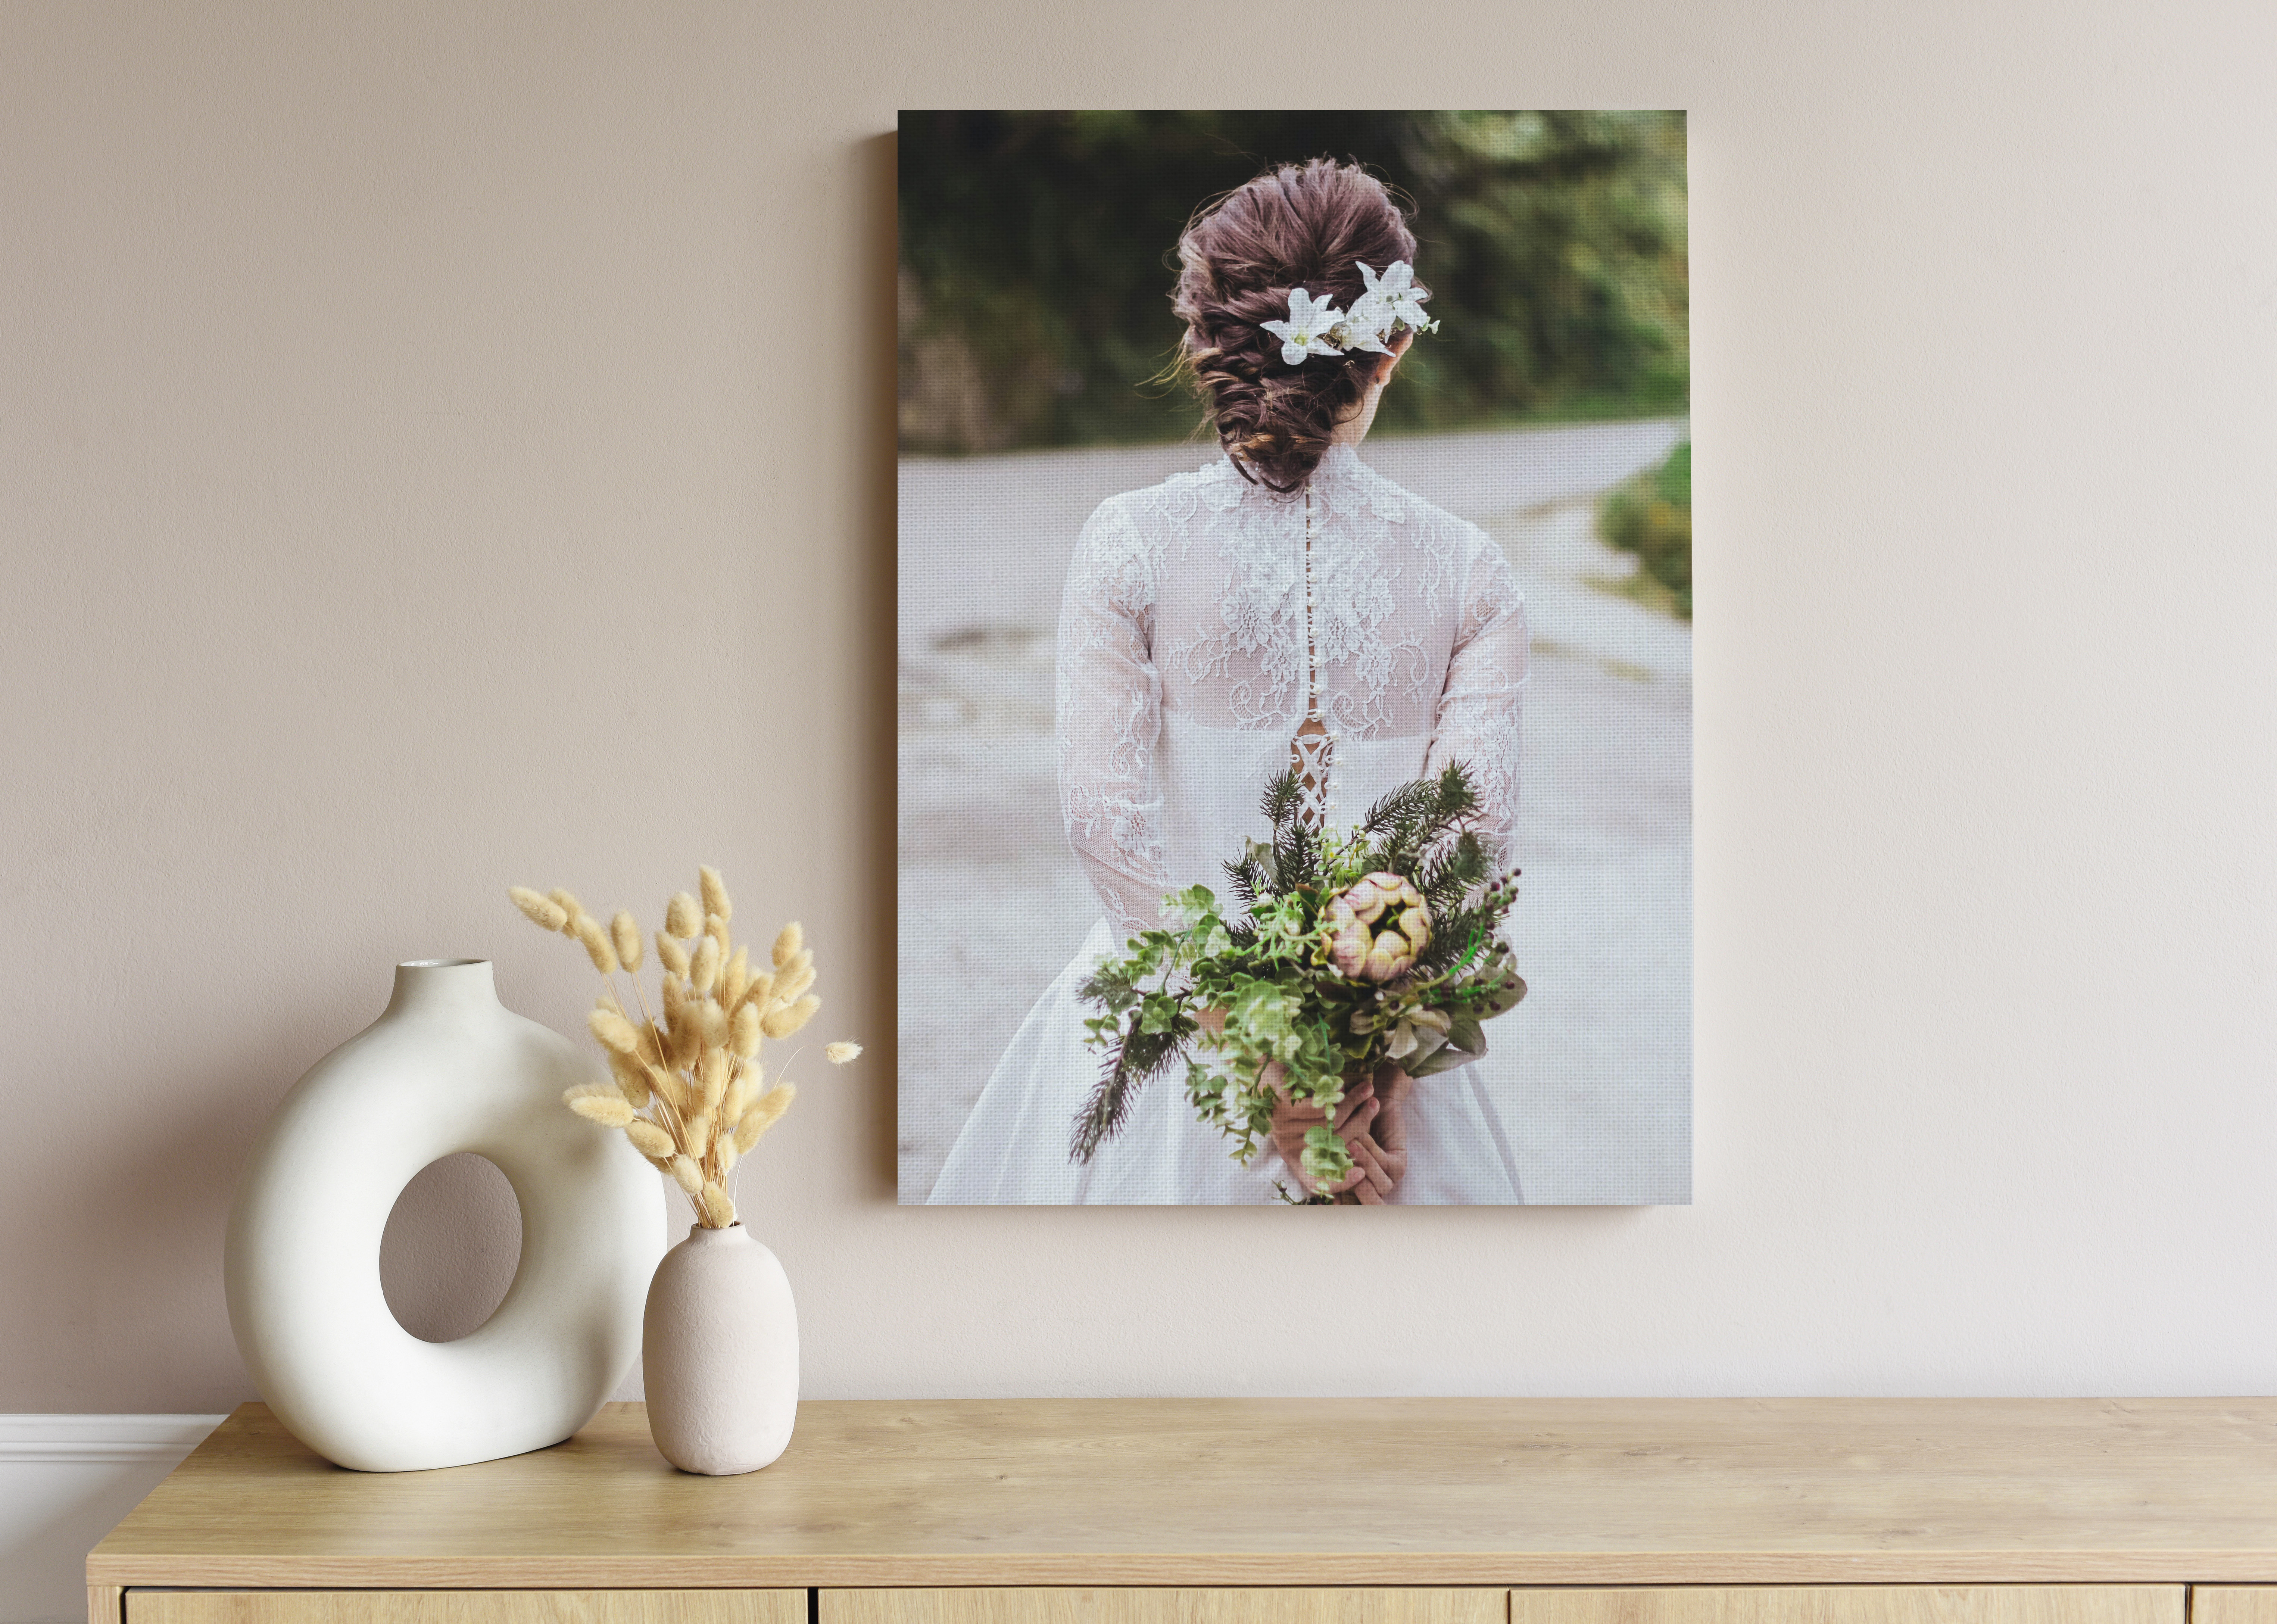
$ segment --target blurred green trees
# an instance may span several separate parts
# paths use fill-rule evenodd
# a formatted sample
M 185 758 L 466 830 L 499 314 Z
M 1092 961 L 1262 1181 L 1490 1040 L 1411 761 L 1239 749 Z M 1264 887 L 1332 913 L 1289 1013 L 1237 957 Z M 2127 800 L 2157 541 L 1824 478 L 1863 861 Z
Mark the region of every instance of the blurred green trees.
M 899 141 L 899 430 L 902 451 L 947 453 L 1183 438 L 1199 415 L 1184 389 L 1157 383 L 1180 334 L 1169 304 L 1177 238 L 1192 210 L 1275 163 L 1324 155 L 1362 162 L 1413 201 L 1418 268 L 1445 330 L 1409 354 L 1377 421 L 1391 431 L 1683 411 L 1688 400 L 1685 126 L 1681 112 L 917 112 L 902 114 Z
M 1659 468 L 1644 472 L 1606 494 L 1598 506 L 1598 533 L 1610 544 L 1637 555 L 1646 590 L 1638 595 L 1658 600 L 1684 621 L 1692 617 L 1692 583 L 1691 447 L 1688 442 L 1679 445 Z

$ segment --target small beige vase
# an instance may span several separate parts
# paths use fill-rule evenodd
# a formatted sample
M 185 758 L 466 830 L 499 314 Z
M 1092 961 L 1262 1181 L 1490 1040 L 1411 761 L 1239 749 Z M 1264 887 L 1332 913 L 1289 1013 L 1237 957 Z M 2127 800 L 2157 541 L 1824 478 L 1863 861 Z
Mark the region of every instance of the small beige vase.
M 725 1229 L 695 1228 L 664 1256 L 651 1284 L 645 1308 L 643 1351 L 647 1412 L 654 1442 L 662 1454 L 682 1471 L 713 1475 L 739 1475 L 765 1468 L 782 1455 L 794 1430 L 799 1384 L 799 1359 L 796 1308 L 787 1277 L 776 1257 L 739 1223 Z

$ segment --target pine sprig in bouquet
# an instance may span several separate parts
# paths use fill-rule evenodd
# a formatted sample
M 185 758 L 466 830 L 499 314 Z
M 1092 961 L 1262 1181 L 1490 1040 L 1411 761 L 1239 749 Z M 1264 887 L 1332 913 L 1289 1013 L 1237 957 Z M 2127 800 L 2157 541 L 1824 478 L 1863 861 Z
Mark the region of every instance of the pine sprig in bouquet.
M 1270 784 L 1260 804 L 1273 835 L 1224 865 L 1238 911 L 1230 918 L 1211 888 L 1197 885 L 1169 897 L 1170 926 L 1140 934 L 1093 972 L 1078 991 L 1101 1011 L 1085 1024 L 1104 1059 L 1100 1080 L 1075 1120 L 1071 1156 L 1085 1163 L 1125 1125 L 1137 1091 L 1185 1056 L 1187 1099 L 1201 1117 L 1235 1140 L 1234 1157 L 1245 1164 L 1268 1133 L 1279 1099 L 1316 1106 L 1332 1121 L 1348 1085 L 1388 1060 L 1416 1078 L 1454 1068 L 1486 1053 L 1482 1022 L 1515 1006 L 1527 991 L 1499 930 L 1516 898 L 1517 870 L 1496 873 L 1488 843 L 1473 827 L 1481 805 L 1463 763 L 1385 794 L 1359 827 L 1341 837 L 1314 831 L 1300 816 L 1304 789 L 1293 768 Z M 1326 1123 L 1306 1131 L 1301 1170 L 1321 1186 L 1337 1185 L 1353 1168 L 1345 1141 Z M 1222 1011 L 1222 1027 L 1203 1021 L 1207 1011 Z

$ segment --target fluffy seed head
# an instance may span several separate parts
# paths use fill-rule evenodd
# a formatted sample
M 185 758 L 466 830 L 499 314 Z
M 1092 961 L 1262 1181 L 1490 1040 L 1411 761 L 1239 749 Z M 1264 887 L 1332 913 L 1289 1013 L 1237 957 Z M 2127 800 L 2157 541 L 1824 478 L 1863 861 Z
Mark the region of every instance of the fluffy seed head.
M 721 1048 L 726 1046 L 728 1036 L 728 1017 L 717 1003 L 707 999 L 698 1009 L 699 1030 L 703 1045 L 711 1048 Z
M 528 888 L 514 887 L 509 889 L 509 897 L 520 911 L 533 922 L 550 931 L 560 931 L 566 924 L 568 917 L 565 910 L 544 895 Z
M 690 980 L 694 989 L 700 994 L 709 995 L 716 986 L 721 966 L 721 956 L 717 938 L 706 935 L 699 944 L 692 962 Z
M 674 1156 L 670 1169 L 672 1176 L 683 1190 L 691 1195 L 697 1194 L 701 1189 L 704 1181 L 700 1169 L 695 1161 L 684 1152 Z
M 766 1093 L 743 1117 L 735 1135 L 735 1143 L 739 1154 L 747 1155 L 761 1136 L 778 1122 L 796 1097 L 796 1090 L 791 1085 L 782 1084 Z
M 816 973 L 811 964 L 795 964 L 778 974 L 773 990 L 773 1001 L 783 1005 L 795 1002 L 811 988 L 816 980 Z
M 732 1201 L 716 1183 L 707 1183 L 703 1186 L 698 1198 L 704 1226 L 717 1229 L 730 1227 L 736 1222 L 735 1209 Z
M 862 1045 L 849 1041 L 834 1041 L 826 1045 L 824 1051 L 826 1059 L 834 1064 L 844 1064 L 857 1057 L 862 1052 Z
M 723 1177 L 732 1170 L 739 1157 L 732 1134 L 723 1131 L 719 1141 L 713 1147 L 712 1153 Z
M 727 962 L 723 972 L 723 1003 L 731 1010 L 741 1001 L 750 982 L 748 961 L 748 947 L 738 946 Z
M 729 1124 L 739 1124 L 750 1106 L 758 1081 L 755 1072 L 740 1070 L 727 1089 L 720 1108 L 722 1122 Z
M 764 1009 L 772 999 L 774 991 L 776 977 L 773 971 L 762 970 L 754 976 L 744 995 L 744 1001 Z
M 670 975 L 684 978 L 689 973 L 690 961 L 685 949 L 666 932 L 659 932 L 654 936 L 659 960 Z
M 598 922 L 588 915 L 581 913 L 571 921 L 571 928 L 576 938 L 585 949 L 596 970 L 604 976 L 614 973 L 619 967 L 613 946 Z
M 787 1037 L 801 1029 L 819 1011 L 820 1001 L 810 994 L 787 1007 L 778 1009 L 765 1018 L 762 1026 L 767 1038 L 780 1039 Z
M 688 1155 L 700 1162 L 710 1145 L 713 1125 L 710 1117 L 699 1114 L 689 1117 L 683 1124 L 684 1147 Z
M 797 922 L 794 921 L 785 925 L 775 940 L 772 951 L 773 961 L 779 967 L 786 964 L 801 949 L 803 941 L 802 926 Z
M 666 929 L 672 935 L 683 941 L 694 938 L 702 931 L 704 915 L 695 898 L 684 892 L 674 893 L 666 904 Z
M 758 1053 L 761 1039 L 761 1018 L 757 1005 L 744 1003 L 735 1009 L 731 1024 L 731 1047 L 738 1056 L 750 1060 Z
M 723 923 L 732 919 L 732 903 L 720 872 L 714 867 L 704 865 L 699 867 L 699 882 L 703 908 L 707 914 L 718 916 Z
M 698 1077 L 702 1090 L 703 1109 L 709 1112 L 717 1110 L 725 1096 L 731 1071 L 731 1063 L 726 1050 L 720 1048 L 709 1048 L 700 1058 Z
M 610 933 L 618 960 L 627 972 L 637 971 L 643 956 L 642 936 L 637 922 L 629 911 L 621 910 L 612 918 Z
M 652 1091 L 646 1066 L 639 1061 L 611 1050 L 608 1054 L 609 1066 L 620 1093 L 635 1110 L 646 1108 Z
M 636 1148 L 651 1159 L 667 1159 L 674 1155 L 675 1147 L 670 1135 L 658 1125 L 637 1118 L 627 1124 L 624 1130 L 628 1139 Z
M 589 1014 L 588 1024 L 595 1038 L 613 1053 L 628 1056 L 637 1056 L 641 1044 L 639 1032 L 622 1015 L 598 1009 Z
M 575 919 L 584 911 L 577 898 L 566 888 L 557 888 L 549 893 L 549 898 L 565 915 L 563 924 L 557 927 L 564 934 L 571 934 Z
M 633 1109 L 621 1096 L 613 1093 L 608 1094 L 572 1094 L 567 1098 L 570 1108 L 579 1115 L 605 1126 L 622 1127 L 635 1120 Z

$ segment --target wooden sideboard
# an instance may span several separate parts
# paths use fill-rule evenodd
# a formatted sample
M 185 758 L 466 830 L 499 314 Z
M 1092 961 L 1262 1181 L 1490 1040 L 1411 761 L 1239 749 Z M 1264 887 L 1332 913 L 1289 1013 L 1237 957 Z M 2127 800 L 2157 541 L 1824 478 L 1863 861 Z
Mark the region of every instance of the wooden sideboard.
M 613 1405 L 563 1445 L 491 1463 L 426 1473 L 365 1475 L 332 1468 L 296 1443 L 260 1405 L 241 1407 L 88 1556 L 89 1624 L 2277 1624 L 2277 1400 L 1251 1400 L 808 1402 L 789 1452 L 767 1471 L 725 1480 L 681 1475 L 654 1452 L 639 1405 Z

